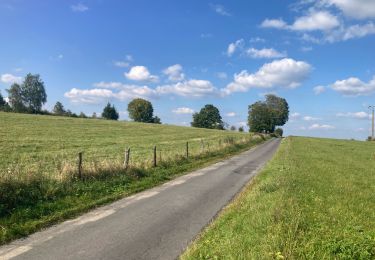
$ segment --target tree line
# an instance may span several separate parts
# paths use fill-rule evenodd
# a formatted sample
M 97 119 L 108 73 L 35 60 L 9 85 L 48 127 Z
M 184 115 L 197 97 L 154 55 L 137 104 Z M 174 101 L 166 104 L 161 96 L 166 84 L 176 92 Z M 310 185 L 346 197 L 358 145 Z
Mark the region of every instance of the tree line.
M 47 101 L 47 95 L 45 89 L 44 83 L 38 74 L 33 75 L 28 73 L 21 84 L 15 83 L 7 90 L 8 94 L 8 102 L 6 102 L 0 92 L 0 111 L 24 113 L 45 114 L 74 117 L 90 118 L 82 112 L 78 115 L 68 110 L 66 110 L 61 102 L 57 102 L 51 112 L 42 109 L 42 107 Z M 285 99 L 272 94 L 267 94 L 264 101 L 258 101 L 248 106 L 248 124 L 250 132 L 274 133 L 282 137 L 283 132 L 281 128 L 275 128 L 283 125 L 288 121 L 289 115 L 289 105 Z M 193 127 L 222 130 L 228 129 L 236 132 L 236 126 L 230 126 L 223 121 L 218 108 L 211 104 L 206 104 L 200 111 L 193 114 L 191 125 Z M 136 122 L 161 124 L 161 120 L 158 116 L 154 116 L 154 110 L 151 102 L 140 98 L 135 98 L 128 105 L 127 110 L 129 114 L 129 118 Z M 119 114 L 114 105 L 108 102 L 101 114 L 101 118 L 111 120 L 118 120 Z M 245 127 L 239 126 L 238 131 L 243 132 Z M 92 118 L 99 118 L 94 111 Z

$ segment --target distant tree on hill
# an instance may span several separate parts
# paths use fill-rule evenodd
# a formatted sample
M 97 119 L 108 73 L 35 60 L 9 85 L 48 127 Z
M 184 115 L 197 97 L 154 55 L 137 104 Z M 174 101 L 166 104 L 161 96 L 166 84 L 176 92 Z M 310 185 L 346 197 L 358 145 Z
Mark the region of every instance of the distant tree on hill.
M 230 128 L 231 131 L 236 131 L 236 127 L 232 125 Z
M 58 101 L 55 105 L 52 112 L 54 113 L 52 114 L 63 116 L 61 115 L 65 115 L 67 112 L 67 110 L 66 112 L 62 103 Z
M 0 91 L 0 110 L 2 110 L 6 104 L 6 103 Z
M 82 112 L 81 111 L 78 117 L 83 118 L 87 118 L 86 114 Z
M 278 128 L 276 129 L 275 130 L 275 134 L 279 136 L 280 137 L 284 136 L 283 135 L 283 129 L 279 128 Z
M 119 114 L 115 108 L 113 104 L 112 106 L 108 101 L 108 103 L 104 109 L 103 110 L 102 114 L 102 118 L 109 120 L 118 120 L 119 116 Z
M 136 98 L 131 101 L 128 105 L 128 109 L 129 117 L 136 122 L 151 123 L 156 123 L 160 125 L 161 121 L 159 117 L 154 117 L 153 114 L 153 108 L 152 103 L 144 99 L 138 98 Z
M 244 127 L 242 126 L 241 125 L 238 129 L 239 132 L 244 132 Z
M 203 128 L 214 129 L 218 129 L 223 130 L 224 128 L 224 123 L 218 109 L 214 106 L 210 104 L 206 104 L 200 111 L 201 112 L 195 113 L 193 115 L 193 122 L 190 124 L 194 127 Z
M 285 124 L 288 120 L 289 112 L 289 107 L 287 101 L 283 98 L 278 97 L 274 95 L 267 95 L 265 101 L 259 101 L 249 106 L 248 113 L 248 124 L 251 132 L 262 132 L 264 131 L 273 133 L 276 126 L 281 126 Z
M 44 83 L 38 74 L 33 75 L 29 73 L 26 76 L 22 84 L 20 85 L 15 83 L 7 90 L 8 94 L 9 102 L 12 108 L 15 112 L 38 113 L 42 113 L 42 107 L 47 101 L 47 95 L 45 91 Z
M 94 119 L 98 118 L 97 117 L 97 116 L 96 112 L 93 112 L 92 117 Z

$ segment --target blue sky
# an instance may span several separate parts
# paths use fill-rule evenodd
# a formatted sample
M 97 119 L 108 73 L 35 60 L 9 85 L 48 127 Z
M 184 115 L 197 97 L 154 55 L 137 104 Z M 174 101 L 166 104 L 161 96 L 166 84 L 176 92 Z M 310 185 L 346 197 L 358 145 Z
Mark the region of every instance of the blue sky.
M 265 93 L 274 93 L 287 99 L 290 106 L 290 121 L 283 127 L 287 135 L 297 135 L 365 139 L 370 133 L 370 125 L 368 105 L 375 105 L 375 0 L 300 0 L 295 1 L 265 0 L 244 1 L 163 0 L 159 1 L 133 0 L 88 0 L 84 1 L 0 0 L 0 91 L 6 97 L 6 90 L 13 82 L 17 82 L 28 73 L 39 73 L 45 82 L 48 98 L 45 108 L 50 109 L 60 100 L 66 108 L 78 113 L 82 111 L 89 115 L 95 112 L 100 113 L 107 102 L 112 102 L 120 112 L 121 119 L 128 119 L 126 108 L 129 101 L 136 97 L 146 98 L 153 103 L 155 112 L 161 118 L 163 123 L 189 125 L 192 113 L 210 102 L 219 108 L 225 122 L 238 126 L 247 122 L 247 105 L 263 98 Z

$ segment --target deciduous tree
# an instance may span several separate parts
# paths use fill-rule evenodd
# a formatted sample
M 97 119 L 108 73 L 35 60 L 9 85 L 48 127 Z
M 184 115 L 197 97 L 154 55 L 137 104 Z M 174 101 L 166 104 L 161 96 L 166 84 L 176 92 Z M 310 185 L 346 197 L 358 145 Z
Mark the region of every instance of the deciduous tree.
M 219 129 L 223 130 L 224 128 L 224 124 L 218 108 L 217 108 L 211 104 L 207 104 L 199 111 L 201 112 L 195 113 L 193 115 L 193 122 L 190 124 L 194 127 L 203 128 L 215 129 Z
M 119 114 L 115 108 L 113 104 L 112 106 L 108 101 L 108 103 L 103 110 L 102 114 L 102 118 L 110 120 L 118 120 L 119 116 Z

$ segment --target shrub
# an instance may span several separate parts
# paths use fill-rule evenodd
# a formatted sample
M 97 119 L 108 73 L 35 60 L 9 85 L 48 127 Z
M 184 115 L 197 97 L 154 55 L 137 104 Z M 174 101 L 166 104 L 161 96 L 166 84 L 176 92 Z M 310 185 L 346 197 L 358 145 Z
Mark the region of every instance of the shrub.
M 274 132 L 278 137 L 282 137 L 283 135 L 283 129 L 279 128 L 277 128 Z

